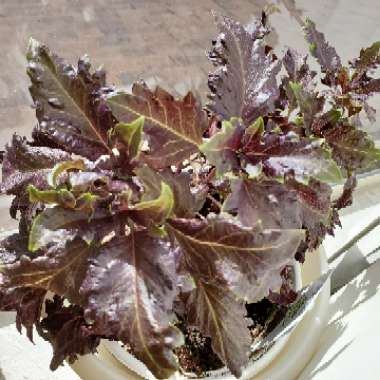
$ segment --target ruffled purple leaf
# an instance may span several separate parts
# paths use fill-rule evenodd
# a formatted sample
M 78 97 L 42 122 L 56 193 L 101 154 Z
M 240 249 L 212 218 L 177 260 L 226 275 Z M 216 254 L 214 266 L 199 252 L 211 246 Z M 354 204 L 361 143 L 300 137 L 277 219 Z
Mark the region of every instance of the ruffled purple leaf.
M 367 71 L 376 68 L 380 63 L 380 42 L 378 41 L 373 43 L 369 48 L 361 49 L 359 58 L 354 60 L 351 65 L 356 71 L 355 75 L 357 76 L 362 74 Z
M 367 167 L 380 159 L 380 150 L 376 148 L 374 142 L 367 133 L 363 131 L 345 123 L 341 123 L 335 127 L 326 131 L 324 135 L 327 142 L 332 149 L 332 154 L 335 160 L 340 166 L 345 168 L 350 172 Z
M 264 230 L 258 225 L 249 227 L 245 227 L 229 216 L 209 217 L 205 220 L 189 219 L 173 219 L 168 222 L 168 231 L 176 240 L 183 252 L 185 266 L 192 276 L 207 281 L 208 278 L 219 278 L 225 281 L 230 290 L 234 292 L 237 299 L 244 299 L 253 302 L 259 300 L 268 294 L 270 288 L 275 288 L 278 284 L 281 270 L 292 258 L 304 234 L 300 229 Z M 205 254 L 211 250 L 213 254 Z M 262 279 L 259 283 L 258 278 Z
M 274 111 L 276 99 L 280 96 L 276 78 L 281 68 L 281 63 L 271 51 L 267 49 L 263 38 L 268 32 L 267 26 L 260 21 L 256 21 L 245 27 L 239 23 L 229 18 L 216 15 L 215 19 L 220 32 L 209 55 L 211 61 L 217 69 L 209 75 L 209 87 L 211 91 L 209 109 L 214 113 L 227 120 L 233 117 L 241 117 L 247 127 L 260 116 Z
M 249 359 L 251 340 L 250 333 L 248 327 L 250 323 L 246 316 L 246 310 L 244 301 L 238 301 L 225 284 L 216 282 L 206 282 L 200 281 L 196 283 L 196 287 L 189 295 L 186 302 L 186 307 L 187 317 L 186 321 L 189 325 L 199 329 L 204 336 L 211 337 L 212 348 L 221 360 L 226 363 L 233 375 L 237 377 L 241 376 L 242 370 L 247 364 Z
M 39 322 L 37 327 L 40 334 L 45 340 L 49 341 L 53 349 L 53 357 L 49 368 L 54 371 L 66 360 L 72 363 L 81 355 L 94 354 L 101 340 L 104 336 L 100 336 L 95 333 L 92 325 L 88 323 L 84 317 L 84 313 L 82 308 L 76 305 L 64 305 L 64 299 L 55 295 L 53 300 L 46 300 L 45 305 L 45 310 L 46 316 Z
M 135 355 L 144 362 L 156 377 L 164 379 L 170 376 L 177 368 L 177 363 L 172 350 L 181 345 L 183 341 L 180 331 L 173 326 L 174 319 L 173 304 L 177 291 L 175 272 L 175 252 L 170 250 L 165 242 L 151 237 L 145 232 L 136 232 L 132 230 L 128 236 L 120 236 L 100 247 L 98 255 L 90 260 L 85 278 L 81 285 L 80 292 L 86 300 L 84 306 L 86 318 L 94 321 L 94 329 L 100 334 L 110 335 L 130 345 Z
M 223 205 L 223 211 L 229 212 L 235 215 L 246 227 L 251 227 L 261 223 L 264 229 L 294 229 L 301 228 L 302 222 L 300 211 L 298 205 L 298 200 L 295 193 L 291 191 L 283 184 L 276 181 L 266 180 L 251 180 L 239 178 L 232 181 L 231 192 Z
M 114 120 L 108 108 L 101 100 L 101 90 L 105 85 L 105 75 L 103 71 L 90 72 L 91 66 L 87 56 L 80 59 L 77 68 L 65 63 L 62 59 L 55 55 L 45 46 L 31 38 L 27 53 L 28 67 L 27 72 L 31 81 L 30 92 L 36 107 L 36 115 L 39 123 L 34 133 L 35 137 L 59 147 L 69 152 L 76 153 L 94 160 L 104 154 L 108 154 L 112 151 L 107 142 L 107 132 L 114 126 Z
M 193 326 L 199 329 L 203 334 L 212 338 L 212 346 L 219 357 L 228 367 L 235 376 L 240 376 L 242 369 L 247 363 L 249 358 L 248 351 L 250 343 L 248 325 L 244 317 L 245 313 L 244 301 L 254 302 L 269 294 L 270 289 L 276 289 L 281 286 L 281 270 L 292 261 L 296 250 L 304 235 L 302 230 L 295 229 L 273 230 L 263 230 L 259 227 L 245 227 L 230 218 L 220 216 L 201 221 L 194 219 L 175 219 L 168 222 L 168 232 L 181 248 L 183 266 L 194 279 L 197 286 L 190 294 L 187 306 L 187 318 Z
M 304 28 L 306 39 L 310 45 L 310 52 L 318 61 L 321 67 L 323 73 L 335 73 L 339 71 L 342 66 L 340 58 L 337 53 L 334 47 L 330 46 L 325 39 L 324 34 L 318 31 L 314 22 L 307 18 Z
M 241 150 L 242 159 L 252 165 L 256 165 L 261 164 L 264 172 L 268 177 L 281 178 L 291 173 L 299 180 L 307 179 L 311 177 L 325 182 L 338 183 L 342 181 L 342 175 L 339 168 L 331 158 L 330 153 L 323 145 L 323 141 L 317 139 L 299 138 L 293 131 L 286 134 L 272 133 L 265 133 L 261 137 L 256 134 L 252 139 L 252 135 L 248 129 L 242 141 L 243 146 Z
M 207 126 L 205 114 L 195 96 L 190 91 L 183 99 L 177 99 L 158 86 L 153 93 L 145 84 L 137 83 L 133 85 L 132 94 L 124 93 L 109 94 L 108 103 L 116 117 L 124 123 L 129 123 L 139 117 L 144 117 L 144 124 L 143 131 L 147 139 L 149 150 L 144 157 L 145 162 L 155 169 L 162 169 L 179 163 L 186 159 L 192 154 L 198 152 L 198 147 L 202 142 L 202 136 Z

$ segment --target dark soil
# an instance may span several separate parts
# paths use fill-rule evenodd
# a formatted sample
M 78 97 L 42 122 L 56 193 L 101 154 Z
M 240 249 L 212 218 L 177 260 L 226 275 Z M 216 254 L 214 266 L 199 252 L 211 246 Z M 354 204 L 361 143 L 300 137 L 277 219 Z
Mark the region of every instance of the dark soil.
M 176 350 L 176 352 L 182 372 L 195 374 L 198 377 L 203 377 L 207 371 L 221 369 L 224 365 L 213 351 L 211 345 L 211 339 L 207 337 L 203 337 L 199 331 L 187 328 L 183 322 L 178 325 L 185 336 L 185 344 Z M 246 305 L 247 311 L 247 316 L 254 322 L 250 328 L 253 343 L 257 339 L 269 333 L 274 328 L 286 309 L 283 307 L 273 304 L 265 299 L 257 303 Z
M 211 345 L 211 339 L 207 337 L 203 337 L 199 331 L 187 328 L 183 322 L 178 327 L 181 329 L 185 337 L 185 344 L 176 350 L 176 354 L 179 360 L 181 371 L 188 373 L 193 373 L 199 377 L 202 377 L 206 371 L 222 368 L 224 365 L 213 351 Z

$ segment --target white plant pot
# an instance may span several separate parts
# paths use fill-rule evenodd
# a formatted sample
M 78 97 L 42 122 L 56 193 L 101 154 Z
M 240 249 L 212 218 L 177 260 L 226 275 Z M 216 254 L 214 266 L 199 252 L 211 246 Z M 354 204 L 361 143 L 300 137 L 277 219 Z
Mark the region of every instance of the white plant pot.
M 330 281 L 327 281 L 313 306 L 290 335 L 278 341 L 257 361 L 251 362 L 243 372 L 241 380 L 295 380 L 297 376 L 302 370 L 315 352 L 323 329 L 326 323 L 330 294 Z M 100 346 L 98 354 L 82 356 L 71 366 L 83 380 L 140 380 L 145 379 L 154 380 L 154 377 L 144 364 L 131 355 L 116 342 L 103 341 Z M 326 271 L 328 266 L 324 250 L 321 248 L 314 252 L 309 252 L 306 262 L 301 268 L 301 281 L 296 279 L 297 287 L 304 286 L 317 278 Z M 232 380 L 236 379 L 223 367 L 222 369 L 208 373 L 207 379 L 220 380 Z M 170 378 L 174 380 L 182 380 L 187 379 L 183 374 L 177 373 Z

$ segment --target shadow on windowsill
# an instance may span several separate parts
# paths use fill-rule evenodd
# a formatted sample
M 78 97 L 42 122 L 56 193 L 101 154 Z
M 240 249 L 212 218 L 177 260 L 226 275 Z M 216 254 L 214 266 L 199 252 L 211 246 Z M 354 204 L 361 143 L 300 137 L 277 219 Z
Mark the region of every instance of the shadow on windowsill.
M 380 285 L 380 279 L 378 275 L 380 266 L 380 262 L 372 265 L 364 274 L 359 276 L 340 291 L 330 305 L 328 324 L 320 342 L 318 350 L 310 362 L 299 377 L 298 380 L 308 380 L 319 379 L 319 375 L 332 365 L 337 358 L 344 354 L 354 341 L 354 339 L 346 341 L 338 341 L 349 327 L 349 320 L 346 318 L 360 306 L 367 302 L 378 292 Z M 342 346 L 337 352 L 333 353 L 331 349 L 336 343 Z

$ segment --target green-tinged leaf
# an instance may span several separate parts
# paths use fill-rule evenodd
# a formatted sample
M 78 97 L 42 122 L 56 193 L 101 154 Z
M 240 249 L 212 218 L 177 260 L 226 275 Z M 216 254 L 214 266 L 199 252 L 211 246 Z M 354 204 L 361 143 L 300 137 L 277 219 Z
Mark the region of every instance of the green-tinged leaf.
M 66 189 L 54 190 L 39 190 L 32 185 L 28 185 L 29 198 L 31 202 L 41 202 L 47 204 L 59 204 L 67 208 L 74 208 L 76 204 L 76 200 L 74 196 L 71 192 Z
M 190 294 L 187 300 L 186 306 L 187 316 L 187 323 L 200 330 L 204 336 L 208 336 L 212 338 L 211 343 L 214 351 L 236 377 L 241 377 L 242 369 L 248 364 L 251 340 L 250 332 L 248 328 L 249 322 L 246 316 L 246 310 L 244 302 L 237 301 L 234 294 L 229 291 L 228 287 L 215 281 L 209 282 L 198 281 L 195 288 Z
M 177 100 L 164 90 L 158 87 L 153 93 L 147 86 L 141 84 L 134 84 L 132 94 L 124 93 L 111 94 L 108 99 L 108 103 L 116 117 L 123 123 L 130 123 L 140 117 L 143 117 L 145 121 L 143 130 L 148 139 L 150 152 L 145 157 L 147 163 L 155 168 L 164 168 L 178 163 L 186 159 L 192 154 L 198 152 L 198 147 L 202 142 L 202 135 L 207 126 L 205 114 L 199 103 L 190 91 L 183 99 Z
M 39 121 L 35 134 L 56 144 L 66 150 L 93 159 L 110 152 L 107 139 L 107 131 L 113 127 L 113 121 L 111 113 L 101 101 L 99 95 L 100 90 L 105 84 L 104 72 L 99 71 L 91 73 L 88 57 L 84 57 L 79 60 L 77 69 L 67 64 L 61 59 L 55 55 L 46 47 L 34 39 L 30 39 L 27 55 L 28 65 L 27 71 L 32 83 L 30 90 L 33 99 L 36 105 L 36 114 Z
M 91 216 L 94 214 L 95 210 L 95 203 L 99 198 L 98 196 L 90 193 L 83 193 L 76 201 L 76 209 L 87 211 L 89 212 Z
M 200 150 L 204 153 L 210 163 L 216 167 L 218 175 L 221 175 L 238 168 L 238 163 L 236 153 L 239 147 L 242 134 L 244 129 L 238 119 L 233 119 L 230 121 L 223 121 L 222 127 L 221 131 L 218 132 L 202 145 L 200 146 Z
M 349 125 L 341 124 L 332 129 L 328 130 L 325 134 L 325 138 L 332 150 L 333 157 L 338 163 L 340 165 L 350 171 L 366 168 L 373 163 L 380 160 L 380 149 L 376 148 L 372 139 L 367 133 L 354 127 Z
M 198 188 L 192 188 L 191 183 L 192 179 L 190 174 L 184 172 L 178 173 L 174 173 L 169 169 L 161 171 L 155 171 L 146 165 L 135 170 L 136 174 L 143 183 L 145 191 L 144 190 L 143 200 L 152 200 L 160 196 L 161 188 L 160 184 L 163 182 L 169 185 L 172 190 L 174 198 L 174 205 L 173 212 L 176 217 L 193 217 L 195 213 L 201 209 L 206 199 L 207 189 L 205 186 Z
M 170 235 L 175 238 L 184 253 L 184 264 L 192 276 L 199 280 L 209 281 L 215 278 L 225 281 L 226 285 L 235 295 L 237 299 L 254 302 L 268 295 L 270 289 L 276 289 L 282 283 L 280 272 L 293 259 L 299 244 L 304 236 L 304 231 L 296 229 L 272 230 L 263 230 L 260 226 L 244 227 L 226 215 L 215 217 L 210 217 L 206 220 L 188 219 L 172 219 L 167 224 L 167 228 Z
M 138 157 L 141 147 L 142 137 L 142 133 L 145 119 L 143 115 L 137 118 L 137 119 L 130 123 L 118 123 L 115 127 L 115 132 L 121 137 L 128 148 L 128 157 L 131 159 Z
M 78 160 L 70 161 L 66 161 L 55 165 L 48 179 L 49 183 L 50 186 L 54 188 L 57 186 L 57 180 L 60 175 L 66 171 L 73 169 L 81 170 L 85 170 L 85 165 L 84 160 L 80 159 Z
M 42 202 L 48 204 L 57 204 L 58 202 L 58 193 L 60 193 L 56 190 L 39 190 L 32 185 L 29 185 L 27 188 L 29 195 L 29 200 L 32 202 Z
M 265 115 L 275 110 L 275 103 L 279 95 L 279 89 L 276 78 L 281 68 L 281 62 L 271 51 L 267 51 L 263 38 L 270 30 L 260 21 L 255 21 L 245 27 L 238 22 L 226 17 L 215 15 L 216 23 L 220 32 L 208 57 L 217 69 L 209 75 L 209 87 L 211 91 L 209 109 L 227 120 L 233 117 L 241 117 L 245 125 L 249 125 L 261 115 Z
M 17 213 L 20 212 L 20 232 L 26 232 L 29 228 L 35 214 L 41 209 L 41 203 L 30 203 L 27 189 L 28 185 L 32 185 L 41 190 L 49 189 L 48 180 L 48 176 L 52 169 L 57 163 L 70 160 L 72 155 L 61 150 L 47 147 L 36 146 L 27 142 L 26 138 L 22 138 L 15 134 L 10 145 L 6 145 L 2 168 L 2 173 L 1 192 L 6 194 L 15 196 L 10 209 L 10 213 L 13 218 L 17 218 Z
M 342 67 L 340 58 L 337 53 L 335 49 L 327 43 L 323 34 L 317 31 L 315 23 L 308 18 L 305 23 L 304 27 L 305 35 L 307 40 L 310 45 L 310 52 L 318 61 L 320 65 L 323 72 L 329 72 L 334 73 L 339 71 Z
M 258 117 L 255 122 L 252 124 L 245 130 L 245 134 L 248 135 L 257 135 L 262 136 L 264 132 L 265 128 L 264 121 L 262 117 Z
M 161 225 L 171 216 L 173 210 L 174 204 L 174 198 L 172 189 L 165 183 L 161 181 L 161 185 L 160 196 L 156 199 L 143 201 L 134 205 L 132 209 L 137 212 L 137 216 L 145 221 L 150 222 L 150 221 L 156 224 Z
M 308 134 L 310 134 L 311 127 L 313 122 L 316 117 L 323 109 L 324 103 L 324 97 L 319 97 L 317 93 L 310 91 L 304 89 L 300 83 L 290 82 L 289 84 L 294 94 L 303 116 L 304 126 Z
M 265 128 L 263 119 L 260 116 L 252 125 L 245 130 L 239 142 L 239 147 L 243 146 L 242 151 L 245 151 L 247 147 L 254 146 L 258 144 L 261 145 L 263 136 L 264 136 Z M 254 166 L 257 167 L 257 174 L 261 174 L 263 168 L 262 164 L 259 160 Z M 276 130 L 271 132 L 276 133 L 281 133 L 281 130 Z M 241 150 L 239 149 L 239 154 Z M 247 168 L 245 168 L 247 172 Z

